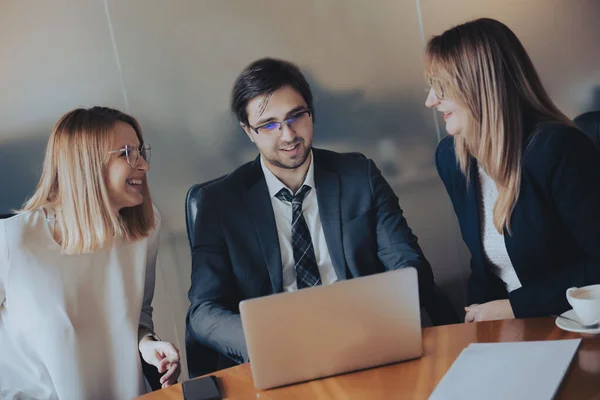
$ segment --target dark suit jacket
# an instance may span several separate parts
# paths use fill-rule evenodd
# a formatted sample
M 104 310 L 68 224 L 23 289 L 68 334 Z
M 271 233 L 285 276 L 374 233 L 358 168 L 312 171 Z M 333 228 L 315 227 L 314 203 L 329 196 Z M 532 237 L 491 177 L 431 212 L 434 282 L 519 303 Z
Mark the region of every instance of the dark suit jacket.
M 471 274 L 468 285 L 468 300 L 469 304 L 509 298 L 515 317 L 545 316 L 562 313 L 570 308 L 565 296 L 566 288 L 600 283 L 600 155 L 588 137 L 576 128 L 556 123 L 540 123 L 534 125 L 524 145 L 520 193 L 511 218 L 512 235 L 503 232 L 508 253 L 522 287 L 508 294 L 502 281 L 490 272 L 489 264 L 482 250 L 479 211 L 477 160 L 471 159 L 469 184 L 457 165 L 453 137 L 447 137 L 440 142 L 435 155 L 438 172 L 446 187 L 459 222 L 463 239 L 471 253 Z
M 189 296 L 191 304 L 187 317 L 188 330 L 194 339 L 239 363 L 248 361 L 238 305 L 241 300 L 283 292 L 281 256 L 273 210 L 259 157 L 224 177 L 203 187 L 199 194 L 195 236 L 192 245 L 192 275 Z M 367 275 L 412 265 L 418 270 L 421 301 L 435 324 L 438 317 L 433 298 L 433 276 L 431 268 L 421 252 L 416 237 L 409 228 L 398 204 L 398 199 L 373 162 L 365 158 L 359 158 L 313 148 L 315 183 L 321 221 L 334 269 L 339 280 Z

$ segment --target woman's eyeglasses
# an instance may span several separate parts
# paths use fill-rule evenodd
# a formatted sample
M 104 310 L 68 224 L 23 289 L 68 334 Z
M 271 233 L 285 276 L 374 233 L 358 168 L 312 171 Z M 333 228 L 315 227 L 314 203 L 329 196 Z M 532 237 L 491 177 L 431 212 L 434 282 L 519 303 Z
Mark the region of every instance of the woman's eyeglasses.
M 122 148 L 117 150 L 113 150 L 108 152 L 109 154 L 116 153 L 122 153 L 118 156 L 125 157 L 129 166 L 132 168 L 136 168 L 139 162 L 140 157 L 144 159 L 149 165 L 150 161 L 150 156 L 151 148 L 150 144 L 146 143 L 138 146 L 126 145 Z

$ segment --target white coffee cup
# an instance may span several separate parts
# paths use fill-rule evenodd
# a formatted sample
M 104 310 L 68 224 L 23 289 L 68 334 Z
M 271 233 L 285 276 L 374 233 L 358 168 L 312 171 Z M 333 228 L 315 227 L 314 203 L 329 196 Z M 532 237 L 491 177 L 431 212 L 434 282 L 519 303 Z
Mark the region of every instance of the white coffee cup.
M 567 289 L 566 296 L 569 303 L 573 308 L 573 309 L 582 323 L 586 325 L 600 322 L 600 284 L 596 284 L 579 288 L 574 287 Z

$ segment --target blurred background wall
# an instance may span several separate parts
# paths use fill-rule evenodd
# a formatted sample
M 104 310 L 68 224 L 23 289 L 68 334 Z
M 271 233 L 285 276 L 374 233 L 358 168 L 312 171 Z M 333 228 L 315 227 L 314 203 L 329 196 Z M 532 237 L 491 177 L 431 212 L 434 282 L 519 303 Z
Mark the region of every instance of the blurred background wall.
M 284 58 L 300 65 L 313 87 L 317 117 L 315 146 L 341 151 L 361 151 L 375 160 L 396 191 L 406 215 L 434 269 L 438 281 L 446 288 L 458 308 L 463 307 L 469 259 L 447 196 L 433 165 L 434 148 L 444 132 L 443 122 L 423 106 L 427 89 L 422 73 L 422 52 L 427 38 L 463 21 L 484 16 L 501 20 L 516 32 L 529 52 L 553 100 L 569 117 L 600 107 L 600 0 L 307 0 L 300 2 L 276 0 L 0 0 L 0 214 L 20 206 L 35 187 L 41 168 L 45 143 L 55 122 L 66 110 L 102 104 L 124 110 L 138 118 L 152 149 L 152 167 L 149 176 L 153 198 L 163 217 L 155 307 L 156 331 L 183 349 L 184 318 L 188 305 L 190 262 L 183 208 L 186 191 L 192 184 L 223 175 L 257 154 L 228 110 L 229 92 L 236 75 L 251 61 L 266 56 Z

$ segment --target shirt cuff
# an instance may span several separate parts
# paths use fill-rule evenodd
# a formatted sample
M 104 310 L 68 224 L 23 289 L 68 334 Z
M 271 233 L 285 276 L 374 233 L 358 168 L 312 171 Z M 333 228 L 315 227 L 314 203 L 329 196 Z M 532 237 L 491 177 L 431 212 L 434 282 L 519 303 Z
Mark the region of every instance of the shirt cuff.
M 139 325 L 138 332 L 138 343 L 145 337 L 151 336 L 155 341 L 161 341 L 161 340 L 152 329 L 144 325 Z

